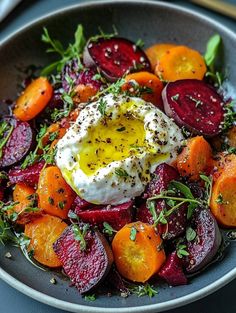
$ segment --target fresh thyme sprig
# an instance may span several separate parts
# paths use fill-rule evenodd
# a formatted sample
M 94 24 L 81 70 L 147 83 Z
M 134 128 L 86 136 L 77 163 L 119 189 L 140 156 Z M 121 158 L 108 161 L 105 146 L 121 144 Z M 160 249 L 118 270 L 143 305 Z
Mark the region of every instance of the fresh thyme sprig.
M 158 290 L 148 283 L 141 285 L 133 285 L 129 287 L 129 291 L 134 294 L 138 296 L 139 297 L 145 296 L 149 296 L 151 298 L 158 294 Z
M 67 62 L 73 59 L 77 59 L 79 65 L 82 69 L 81 58 L 81 56 L 85 46 L 86 42 L 86 40 L 83 33 L 83 29 L 82 25 L 78 25 L 75 33 L 74 36 L 75 39 L 73 44 L 69 44 L 67 48 L 65 49 L 60 41 L 55 39 L 52 39 L 46 27 L 43 28 L 42 41 L 50 46 L 47 50 L 48 53 L 54 53 L 59 54 L 60 58 L 59 60 L 51 64 L 46 67 L 41 71 L 41 75 L 46 76 L 48 75 L 56 69 L 59 73 L 61 71 Z
M 2 120 L 0 124 L 0 158 L 2 158 L 3 151 L 3 147 L 5 146 L 9 139 L 11 135 L 14 128 L 13 125 L 12 125 L 5 120 Z

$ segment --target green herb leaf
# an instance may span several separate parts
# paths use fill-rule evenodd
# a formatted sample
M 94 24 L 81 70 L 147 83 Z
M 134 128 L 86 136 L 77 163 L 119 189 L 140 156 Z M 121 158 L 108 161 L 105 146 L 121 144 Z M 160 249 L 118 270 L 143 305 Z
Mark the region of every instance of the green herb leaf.
M 143 285 L 135 285 L 129 288 L 129 289 L 131 292 L 139 297 L 144 296 L 149 296 L 151 298 L 157 294 L 158 294 L 158 290 L 149 284 L 147 283 Z
M 138 46 L 141 50 L 144 46 L 145 45 L 143 40 L 142 39 L 138 39 L 135 44 L 137 48 Z
M 196 238 L 196 234 L 197 235 L 195 230 L 190 227 L 187 227 L 186 232 L 186 238 L 188 242 L 192 241 Z
M 3 147 L 5 146 L 9 139 L 13 131 L 14 127 L 9 123 L 7 123 L 4 119 L 0 124 L 0 158 L 2 158 L 3 151 Z
M 99 101 L 98 109 L 102 116 L 105 116 L 106 112 L 106 110 L 107 102 L 103 99 L 101 98 Z
M 207 44 L 206 52 L 205 53 L 204 58 L 207 66 L 213 71 L 214 66 L 214 62 L 215 62 L 218 55 L 219 50 L 221 43 L 222 40 L 219 34 L 214 34 L 209 40 Z
M 110 224 L 106 222 L 103 222 L 103 228 L 104 226 L 103 233 L 104 233 L 110 236 L 111 236 L 114 234 L 112 233 L 116 233 L 116 229 L 115 231 Z
M 128 177 L 129 176 L 127 172 L 126 171 L 126 170 L 120 168 L 116 168 L 118 169 L 115 169 L 115 173 L 117 176 L 124 177 Z
M 84 299 L 86 300 L 84 301 L 95 301 L 96 299 L 96 298 L 95 294 L 91 294 L 93 295 L 85 295 Z
M 187 246 L 185 244 L 181 244 L 181 243 L 177 245 L 177 255 L 179 258 L 183 258 L 183 256 L 187 256 L 189 255 L 188 251 L 186 251 Z
M 74 235 L 75 240 L 80 242 L 80 247 L 81 251 L 82 251 L 86 250 L 86 246 L 87 246 L 86 242 L 85 237 L 89 228 L 89 226 L 88 224 L 84 224 L 81 229 L 79 225 L 73 223 L 72 228 Z
M 175 186 L 173 187 L 175 188 L 187 198 L 190 199 L 194 199 L 194 197 L 189 187 L 184 184 L 180 182 L 174 181 L 172 181 L 171 184 L 171 186 Z
M 136 228 L 132 226 L 130 232 L 130 240 L 135 241 L 136 240 L 137 230 Z

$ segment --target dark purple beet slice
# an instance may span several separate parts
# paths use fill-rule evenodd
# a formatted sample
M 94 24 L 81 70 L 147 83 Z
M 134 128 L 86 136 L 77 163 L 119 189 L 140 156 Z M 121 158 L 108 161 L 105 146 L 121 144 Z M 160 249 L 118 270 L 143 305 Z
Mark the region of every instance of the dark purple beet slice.
M 133 201 L 131 201 L 115 206 L 107 206 L 105 207 L 97 206 L 90 208 L 86 208 L 78 209 L 78 205 L 74 210 L 74 211 L 80 218 L 83 222 L 89 223 L 92 225 L 96 225 L 103 229 L 103 222 L 106 222 L 110 224 L 114 229 L 118 231 L 120 229 L 125 225 L 131 222 L 132 220 L 132 215 Z
M 31 148 L 34 142 L 34 135 L 31 126 L 26 122 L 22 122 L 10 117 L 8 117 L 4 119 L 14 127 L 14 128 L 6 144 L 3 148 L 3 152 L 2 157 L 0 160 L 0 168 L 8 167 L 13 165 L 17 163 L 23 159 L 29 151 Z
M 72 210 L 76 212 L 79 211 L 90 208 L 94 206 L 94 204 L 88 202 L 77 195 L 72 204 Z
M 102 86 L 102 82 L 99 80 L 94 79 L 94 75 L 99 73 L 94 69 L 96 68 L 90 68 L 81 70 L 79 67 L 78 62 L 77 60 L 73 60 L 67 64 L 64 68 L 61 75 L 62 82 L 62 86 L 65 91 L 68 92 L 70 88 L 67 77 L 70 77 L 73 82 L 74 87 L 80 84 L 88 85 L 88 84 L 92 85 L 95 89 L 99 90 Z
M 194 219 L 194 225 L 191 226 L 196 230 L 197 235 L 194 241 L 188 242 L 187 246 L 189 254 L 188 259 L 188 265 L 185 270 L 189 273 L 193 273 L 198 271 L 208 264 L 212 260 L 216 254 L 220 246 L 222 238 L 219 228 L 215 219 L 208 208 L 198 211 Z
M 98 67 L 104 76 L 110 81 L 115 81 L 122 77 L 125 74 L 129 72 L 133 72 L 142 70 L 146 71 L 150 71 L 151 69 L 150 63 L 145 53 L 132 42 L 128 40 L 123 38 L 119 38 L 118 37 L 107 39 L 101 38 L 96 41 L 90 40 L 87 44 L 85 48 L 83 58 L 84 62 L 87 67 Z
M 109 285 L 110 285 L 117 290 L 124 294 L 129 295 L 130 292 L 128 288 L 126 287 L 123 279 L 117 270 L 113 267 L 109 273 L 107 277 L 106 281 L 108 281 Z
M 65 272 L 78 289 L 80 293 L 86 293 L 98 284 L 105 278 L 109 271 L 113 262 L 113 255 L 110 247 L 104 236 L 97 231 L 88 230 L 85 236 L 86 244 L 86 250 L 80 250 L 80 242 L 75 240 L 72 225 L 64 231 L 59 239 L 54 243 L 53 247 L 55 252 L 62 263 L 63 268 Z M 79 227 L 83 227 L 81 223 Z
M 148 185 L 145 192 L 144 197 L 147 198 L 151 197 L 167 189 L 171 181 L 179 179 L 179 174 L 175 168 L 165 163 L 161 163 L 156 169 L 151 181 Z M 185 231 L 187 223 L 187 209 L 185 205 L 182 205 L 177 211 L 173 213 L 167 218 L 168 224 L 166 225 L 159 225 L 158 228 L 159 231 L 162 235 L 164 240 L 169 240 L 174 238 L 180 235 Z M 153 220 L 152 216 L 149 210 L 146 206 L 146 203 L 144 203 L 138 208 L 137 212 L 136 219 L 144 222 L 152 224 Z M 156 203 L 156 208 L 158 214 L 166 207 L 165 200 L 157 200 Z
M 25 169 L 21 169 L 20 167 L 13 168 L 9 170 L 8 175 L 10 184 L 15 184 L 20 182 L 24 182 L 29 185 L 32 186 L 34 186 L 38 184 L 38 181 L 40 173 L 45 163 L 44 161 L 41 161 L 30 166 Z
M 162 267 L 158 274 L 161 278 L 165 280 L 170 286 L 174 286 L 183 285 L 187 284 L 187 279 L 183 271 L 182 261 L 177 255 L 176 251 L 175 251 L 168 255 L 167 259 L 165 263 Z
M 162 96 L 164 104 L 164 110 L 169 117 L 172 117 L 179 126 L 184 126 L 190 131 L 196 134 L 212 137 L 220 133 L 222 129 L 221 126 L 224 120 L 224 103 L 223 99 L 216 91 L 213 87 L 202 81 L 191 79 L 187 79 L 168 83 L 162 92 Z

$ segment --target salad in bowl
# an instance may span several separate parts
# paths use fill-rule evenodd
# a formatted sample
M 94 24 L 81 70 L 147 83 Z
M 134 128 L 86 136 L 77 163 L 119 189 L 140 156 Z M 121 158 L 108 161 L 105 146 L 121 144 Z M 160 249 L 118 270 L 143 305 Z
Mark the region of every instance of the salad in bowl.
M 222 256 L 222 251 L 227 245 L 227 241 L 220 228 L 232 229 L 236 227 L 235 187 L 236 177 L 236 134 L 234 100 L 228 92 L 227 79 L 218 65 L 219 52 L 223 45 L 221 38 L 217 33 L 206 44 L 205 56 L 188 46 L 159 42 L 143 51 L 144 42 L 140 39 L 135 42 L 119 37 L 117 33 L 105 34 L 101 29 L 98 35 L 85 39 L 82 25 L 78 25 L 75 35 L 75 42 L 64 49 L 60 41 L 52 39 L 47 29 L 43 30 L 42 41 L 49 46 L 47 52 L 60 55 L 52 64 L 34 73 L 23 82 L 21 92 L 9 106 L 9 112 L 0 121 L 0 164 L 1 170 L 0 201 L 0 241 L 4 244 L 9 242 L 19 246 L 29 261 L 42 269 L 55 269 L 62 270 L 79 292 L 94 301 L 96 292 L 102 284 L 119 292 L 125 297 L 132 293 L 152 296 L 157 293 L 155 286 L 164 281 L 171 286 L 186 285 L 190 279 Z M 236 232 L 230 231 L 229 236 L 234 236 Z

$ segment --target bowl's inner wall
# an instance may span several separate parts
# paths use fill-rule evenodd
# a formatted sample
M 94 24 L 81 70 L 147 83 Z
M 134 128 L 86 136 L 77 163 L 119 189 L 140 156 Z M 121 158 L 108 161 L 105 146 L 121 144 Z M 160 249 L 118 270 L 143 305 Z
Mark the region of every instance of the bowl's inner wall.
M 42 28 L 46 26 L 53 38 L 57 38 L 65 44 L 73 40 L 73 35 L 77 25 L 81 23 L 84 27 L 86 37 L 98 33 L 98 26 L 101 26 L 104 32 L 112 32 L 112 24 L 116 27 L 120 35 L 135 41 L 141 37 L 147 46 L 159 42 L 170 42 L 187 45 L 198 50 L 203 53 L 207 41 L 212 34 L 217 33 L 221 34 L 223 38 L 225 55 L 222 61 L 229 69 L 229 77 L 232 83 L 236 80 L 236 61 L 235 57 L 236 45 L 236 40 L 221 28 L 191 14 L 172 9 L 159 4 L 155 5 L 146 3 L 140 4 L 117 2 L 100 6 L 98 4 L 70 9 L 42 20 L 22 31 L 3 44 L 0 50 L 1 65 L 0 70 L 0 99 L 16 99 L 17 85 L 23 75 L 18 69 L 32 64 L 39 65 L 45 65 L 58 58 L 45 53 L 46 47 L 41 41 Z M 58 277 L 56 286 L 49 283 L 53 272 L 42 272 L 28 263 L 17 249 L 6 247 L 0 249 L 0 265 L 7 272 L 30 287 L 59 299 L 70 302 L 103 307 L 128 307 L 165 302 L 191 293 L 207 286 L 223 276 L 235 267 L 236 251 L 235 244 L 229 251 L 224 261 L 212 266 L 206 271 L 192 280 L 190 284 L 186 286 L 173 288 L 159 288 L 159 296 L 150 299 L 147 297 L 143 298 L 131 297 L 125 299 L 120 297 L 109 297 L 102 295 L 94 302 L 86 302 L 73 287 L 69 287 L 69 282 Z M 10 250 L 14 261 L 4 258 L 4 254 Z

